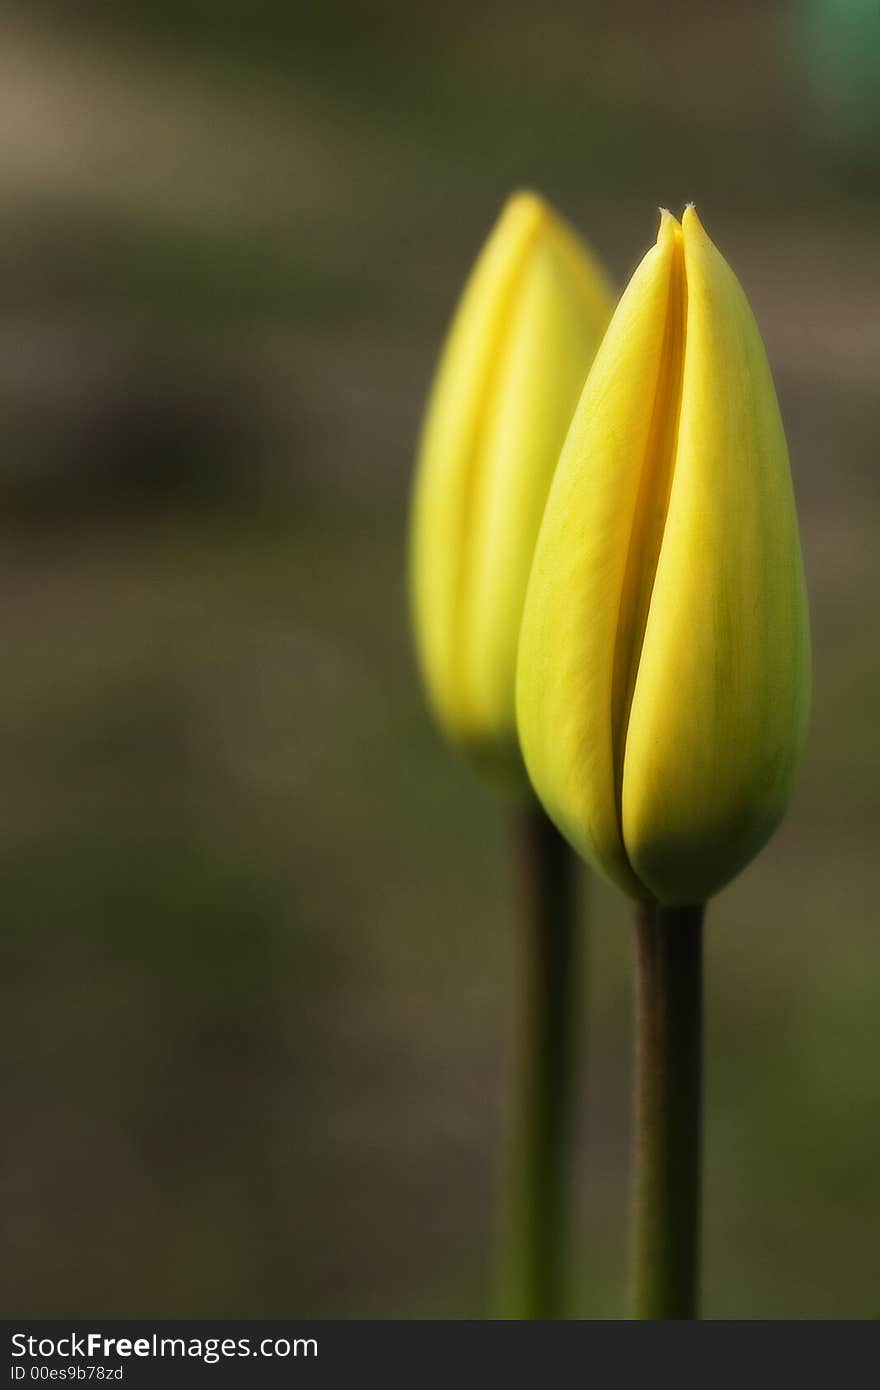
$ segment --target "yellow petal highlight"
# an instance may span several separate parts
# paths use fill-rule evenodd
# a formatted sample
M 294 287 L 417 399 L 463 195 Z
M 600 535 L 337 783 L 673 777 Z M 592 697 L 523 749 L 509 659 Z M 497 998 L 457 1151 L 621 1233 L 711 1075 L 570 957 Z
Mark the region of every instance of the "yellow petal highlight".
M 757 328 L 734 276 L 689 208 L 681 226 L 664 212 L 656 245 L 640 264 L 614 315 L 575 412 L 546 507 L 525 606 L 519 654 L 518 715 L 523 756 L 538 795 L 562 831 L 593 864 L 632 896 L 676 905 L 702 901 L 737 873 L 770 834 L 784 809 L 805 734 L 809 697 L 809 646 L 807 608 L 787 453 L 772 381 Z
M 529 193 L 515 195 L 506 206 L 472 273 L 451 327 L 429 403 L 417 467 L 411 546 L 411 583 L 415 631 L 423 675 L 435 714 L 450 738 L 484 762 L 507 769 L 520 767 L 515 712 L 516 654 L 523 603 L 535 541 L 552 474 L 576 402 L 613 304 L 605 277 L 585 247 L 541 199 Z

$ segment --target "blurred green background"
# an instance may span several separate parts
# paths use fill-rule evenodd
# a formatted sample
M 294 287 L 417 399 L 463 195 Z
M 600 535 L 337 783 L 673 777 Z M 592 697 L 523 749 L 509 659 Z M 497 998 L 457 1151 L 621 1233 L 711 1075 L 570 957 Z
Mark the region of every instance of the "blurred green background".
M 414 441 L 434 358 L 463 277 L 510 188 L 537 186 L 586 232 L 621 284 L 655 235 L 657 207 L 692 200 L 746 287 L 767 342 L 791 445 L 815 627 L 815 709 L 806 765 L 790 815 L 768 850 L 710 909 L 708 995 L 704 1312 L 710 1317 L 877 1316 L 880 1219 L 880 937 L 877 932 L 880 747 L 880 167 L 877 160 L 880 15 L 874 3 L 609 5 L 260 3 L 7 0 L 0 21 L 0 420 L 0 586 L 6 655 L 0 693 L 4 1069 L 0 1297 L 6 1316 L 483 1316 L 488 1306 L 514 968 L 512 851 L 500 807 L 434 735 L 416 682 L 407 624 L 403 543 Z M 590 1087 L 581 1087 L 573 1314 L 619 1316 L 624 1306 L 630 1071 L 631 940 L 624 901 L 591 885 L 588 969 Z

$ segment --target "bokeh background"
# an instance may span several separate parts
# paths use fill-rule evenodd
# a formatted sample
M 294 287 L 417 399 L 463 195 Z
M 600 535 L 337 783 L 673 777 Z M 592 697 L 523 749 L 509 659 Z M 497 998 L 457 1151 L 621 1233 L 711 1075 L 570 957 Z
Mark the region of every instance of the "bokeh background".
M 877 929 L 880 631 L 880 13 L 873 0 L 778 4 L 346 3 L 6 0 L 0 20 L 0 584 L 4 655 L 0 705 L 3 1122 L 0 1299 L 7 1316 L 481 1316 L 488 1310 L 514 967 L 515 892 L 507 825 L 497 802 L 439 742 L 421 702 L 408 635 L 403 545 L 414 441 L 435 354 L 464 275 L 510 188 L 538 186 L 586 233 L 621 284 L 655 235 L 656 207 L 693 200 L 744 284 L 765 334 L 789 435 L 815 625 L 815 714 L 804 772 L 787 823 L 755 864 L 712 905 L 709 922 L 704 1309 L 712 1317 L 876 1316 L 880 1310 L 880 936 Z M 611 890 L 592 885 L 585 970 L 590 1083 L 581 1085 L 573 1313 L 616 1317 L 624 1309 L 632 958 L 626 906 Z

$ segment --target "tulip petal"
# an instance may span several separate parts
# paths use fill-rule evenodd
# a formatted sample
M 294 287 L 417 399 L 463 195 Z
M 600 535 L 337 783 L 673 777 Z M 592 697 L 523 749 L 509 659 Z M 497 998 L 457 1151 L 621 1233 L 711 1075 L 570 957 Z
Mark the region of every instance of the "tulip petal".
M 471 276 L 455 318 L 432 392 L 420 452 L 414 507 L 411 566 L 414 619 L 424 677 L 437 717 L 450 735 L 485 762 L 521 768 L 515 716 L 515 670 L 520 621 L 537 531 L 548 489 L 575 403 L 613 305 L 604 276 L 580 242 L 536 195 L 519 193 L 509 201 Z
M 573 293 L 572 264 L 564 255 L 559 224 L 548 224 L 537 238 L 523 271 L 510 317 L 493 400 L 488 404 L 481 464 L 473 487 L 471 527 L 474 541 L 467 553 L 466 602 L 462 616 L 462 656 L 470 715 L 477 729 L 507 729 L 517 744 L 515 702 L 516 661 L 522 613 L 536 540 L 553 472 L 585 378 L 609 314 L 585 313 L 580 295 Z
M 524 612 L 518 663 L 517 702 L 521 747 L 532 782 L 548 813 L 575 847 L 630 894 L 646 895 L 628 860 L 621 829 L 620 805 L 628 693 L 634 684 L 644 621 L 663 527 L 677 411 L 681 356 L 681 230 L 676 220 L 664 212 L 657 242 L 637 269 L 615 313 L 589 375 L 559 461 L 541 527 Z
M 679 430 L 670 497 L 627 730 L 622 797 L 623 834 L 628 858 L 640 880 L 659 901 L 673 905 L 704 900 L 735 875 L 763 844 L 781 818 L 805 735 L 809 700 L 809 636 L 805 589 L 786 445 L 770 371 L 757 327 L 739 283 L 689 208 L 682 219 L 688 312 Z
M 459 617 L 462 595 L 462 553 L 467 542 L 470 505 L 481 440 L 485 406 L 513 294 L 523 261 L 541 223 L 541 202 L 526 195 L 510 201 L 480 256 L 463 294 L 447 340 L 429 402 L 420 446 L 413 514 L 411 564 L 414 616 L 426 684 L 441 720 L 455 725 L 464 717 L 462 683 L 451 675 L 459 662 Z

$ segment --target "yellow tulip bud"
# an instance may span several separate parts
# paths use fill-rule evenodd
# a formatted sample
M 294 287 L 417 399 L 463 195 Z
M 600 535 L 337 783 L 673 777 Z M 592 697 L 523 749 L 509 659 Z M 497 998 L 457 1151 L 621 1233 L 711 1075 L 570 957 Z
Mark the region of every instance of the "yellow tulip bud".
M 612 319 L 576 409 L 548 498 L 526 599 L 519 652 L 517 704 L 521 747 L 532 782 L 548 813 L 579 852 L 633 897 L 674 906 L 702 902 L 737 874 L 766 841 L 783 815 L 806 732 L 810 686 L 809 625 L 798 530 L 786 446 L 772 379 L 758 330 L 739 283 L 689 206 L 681 223 L 664 211 L 656 244 L 639 264 Z
M 533 193 L 519 193 L 509 200 L 474 268 L 452 322 L 430 398 L 418 458 L 412 526 L 411 581 L 415 631 L 423 676 L 434 712 L 449 737 L 492 770 L 523 775 L 516 733 L 515 700 L 516 654 L 523 604 L 536 537 L 554 468 L 583 383 L 614 304 L 604 274 L 575 234 Z

